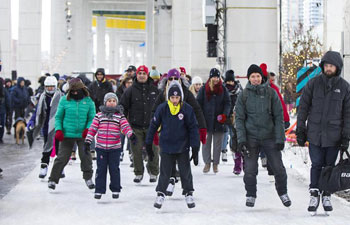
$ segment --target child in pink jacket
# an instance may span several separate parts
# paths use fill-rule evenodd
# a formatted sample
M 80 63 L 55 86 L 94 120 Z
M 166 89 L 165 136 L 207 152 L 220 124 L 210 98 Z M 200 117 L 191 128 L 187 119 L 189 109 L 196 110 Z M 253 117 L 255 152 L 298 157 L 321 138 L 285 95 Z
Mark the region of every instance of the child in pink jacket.
M 127 120 L 123 114 L 122 106 L 117 106 L 118 100 L 117 96 L 111 92 L 104 95 L 104 105 L 100 107 L 100 112 L 96 114 L 90 127 L 85 141 L 85 149 L 88 154 L 90 151 L 90 146 L 95 136 L 97 136 L 96 139 L 97 166 L 95 182 L 96 183 L 95 192 L 95 199 L 101 199 L 102 194 L 105 194 L 106 190 L 106 182 L 107 168 L 108 166 L 111 181 L 110 184 L 110 189 L 112 192 L 112 197 L 115 199 L 119 198 L 119 193 L 121 189 L 120 180 L 120 171 L 119 167 L 120 161 L 120 155 L 122 151 L 121 146 L 121 132 L 133 142 L 137 142 L 136 137 L 131 128 Z

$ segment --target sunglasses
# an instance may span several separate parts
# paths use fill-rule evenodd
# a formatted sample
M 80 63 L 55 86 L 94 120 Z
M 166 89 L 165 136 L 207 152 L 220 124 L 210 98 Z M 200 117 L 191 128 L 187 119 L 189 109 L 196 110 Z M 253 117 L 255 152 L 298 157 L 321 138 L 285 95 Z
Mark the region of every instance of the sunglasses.
M 170 81 L 175 80 L 179 80 L 179 78 L 175 77 L 171 77 L 167 79 Z

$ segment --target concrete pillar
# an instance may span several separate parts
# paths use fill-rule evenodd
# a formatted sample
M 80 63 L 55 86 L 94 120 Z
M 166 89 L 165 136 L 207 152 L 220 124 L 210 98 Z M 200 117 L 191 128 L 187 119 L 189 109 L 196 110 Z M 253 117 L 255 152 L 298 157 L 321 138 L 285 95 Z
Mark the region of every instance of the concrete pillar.
M 9 0 L 0 0 L 0 58 L 2 65 L 2 71 L 0 72 L 0 76 L 4 78 L 11 78 L 11 70 L 14 69 L 11 64 L 12 53 L 11 48 L 11 1 Z
M 105 61 L 106 56 L 105 49 L 106 49 L 105 40 L 106 29 L 105 24 L 105 18 L 101 16 L 98 16 L 97 19 L 97 25 L 96 29 L 97 35 L 97 55 L 96 64 L 97 68 L 104 68 L 106 65 L 106 59 Z
M 277 11 L 278 13 L 277 0 L 264 0 L 266 1 L 254 0 L 249 1 L 241 0 L 236 0 L 234 1 L 226 1 L 227 7 L 227 53 L 228 67 L 234 70 L 236 75 L 245 76 L 249 66 L 254 63 L 258 65 L 263 62 L 267 64 L 269 72 L 270 71 L 278 72 L 278 22 Z M 242 79 L 244 85 L 246 83 L 246 79 Z
M 203 78 L 203 81 L 207 81 L 210 69 L 214 67 L 217 63 L 216 62 L 216 58 L 207 58 L 207 28 L 203 26 L 202 13 L 202 0 L 190 0 L 191 5 L 190 9 L 191 15 L 190 14 L 191 28 L 191 34 L 190 32 L 191 39 L 190 46 L 191 54 L 190 52 L 191 62 L 191 68 L 187 68 L 187 73 L 193 77 L 195 76 L 199 76 Z
M 156 65 L 158 70 L 162 73 L 167 72 L 171 68 L 172 58 L 171 60 L 172 54 L 172 11 L 168 11 L 165 9 L 159 9 L 159 13 L 154 16 L 155 24 L 154 31 L 155 29 L 154 42 L 154 65 Z
M 18 48 L 17 66 L 18 76 L 24 77 L 33 81 L 37 80 L 41 73 L 41 11 L 42 9 L 41 0 L 34 0 L 30 1 L 24 0 L 19 0 L 19 25 Z M 37 82 L 32 82 L 34 87 L 37 85 Z
M 116 52 L 115 45 L 115 32 L 111 31 L 110 33 L 109 31 L 109 54 L 108 65 L 109 73 L 114 74 L 116 73 L 115 60 L 115 50 Z
M 344 38 L 343 42 L 344 48 L 344 79 L 346 79 L 349 83 L 350 81 L 350 0 L 346 0 L 346 2 L 344 6 Z
M 147 1 L 146 21 L 146 48 L 147 54 L 146 65 L 150 67 L 154 62 L 154 38 L 154 18 L 153 13 L 154 5 L 154 1 Z
M 171 67 L 176 67 L 183 66 L 189 71 L 191 67 L 191 56 L 190 58 L 191 50 L 190 52 L 191 46 L 191 41 L 190 23 L 191 25 L 190 16 L 190 1 L 184 0 L 174 0 L 172 3 L 172 60 Z

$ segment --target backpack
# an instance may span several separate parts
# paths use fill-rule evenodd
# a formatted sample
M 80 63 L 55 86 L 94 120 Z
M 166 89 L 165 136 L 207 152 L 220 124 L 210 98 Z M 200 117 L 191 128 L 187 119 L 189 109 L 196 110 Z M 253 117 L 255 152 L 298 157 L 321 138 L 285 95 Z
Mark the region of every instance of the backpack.
M 269 108 L 269 114 L 273 114 L 272 111 L 272 103 L 271 105 L 273 93 L 274 90 L 270 87 L 268 87 L 268 91 L 269 105 L 268 110 Z M 248 97 L 248 89 L 244 88 L 246 89 L 243 89 L 242 96 L 242 100 L 244 105 L 244 109 L 246 113 L 246 104 Z

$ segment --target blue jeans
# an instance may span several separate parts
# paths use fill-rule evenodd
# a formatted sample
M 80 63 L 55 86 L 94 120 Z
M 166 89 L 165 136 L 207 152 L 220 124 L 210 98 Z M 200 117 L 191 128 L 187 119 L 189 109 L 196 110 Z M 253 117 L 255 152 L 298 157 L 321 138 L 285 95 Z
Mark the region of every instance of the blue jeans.
M 106 186 L 107 166 L 108 168 L 111 182 L 109 187 L 112 192 L 120 192 L 121 188 L 120 179 L 120 167 L 119 169 L 120 159 L 121 149 L 111 150 L 105 150 L 97 148 L 96 147 L 97 159 L 97 167 L 95 181 L 96 186 L 95 189 L 95 193 L 99 193 L 104 194 L 106 193 Z
M 248 197 L 256 197 L 257 187 L 256 188 L 257 183 L 258 165 L 259 152 L 264 151 L 272 169 L 274 173 L 275 181 L 275 187 L 277 191 L 279 196 L 287 193 L 287 176 L 285 168 L 283 164 L 282 158 L 281 151 L 277 150 L 275 140 L 271 139 L 259 141 L 252 139 L 248 139 L 247 146 L 251 156 L 244 155 L 244 178 L 245 188 L 247 192 L 246 195 Z
M 309 188 L 319 188 L 318 184 L 321 172 L 323 167 L 328 166 L 334 166 L 338 155 L 339 149 L 340 148 L 335 146 L 333 147 L 322 147 L 314 145 L 310 143 L 309 148 L 309 152 L 310 158 L 312 163 L 310 173 L 310 178 L 311 182 Z
M 231 151 L 236 152 L 237 144 L 237 137 L 235 128 L 231 125 L 226 125 L 227 128 L 227 132 L 224 133 L 224 138 L 222 144 L 221 150 L 225 150 L 228 143 L 229 144 Z M 230 137 L 230 141 L 228 142 L 228 138 Z

